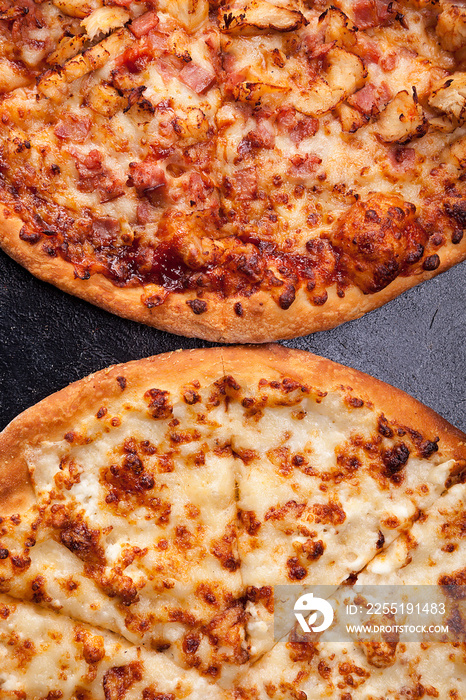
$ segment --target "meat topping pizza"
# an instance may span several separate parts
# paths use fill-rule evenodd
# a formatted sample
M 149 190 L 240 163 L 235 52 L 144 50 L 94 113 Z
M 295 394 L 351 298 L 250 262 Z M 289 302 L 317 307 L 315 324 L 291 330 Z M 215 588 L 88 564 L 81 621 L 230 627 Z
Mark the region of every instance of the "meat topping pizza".
M 374 682 L 392 688 L 380 671 L 382 649 L 361 663 L 361 649 L 337 652 L 313 639 L 295 639 L 289 625 L 290 640 L 274 644 L 274 585 L 287 583 L 299 592 L 304 585 L 323 584 L 350 591 L 350 583 L 430 583 L 445 587 L 464 584 L 464 470 L 466 466 L 466 437 L 438 416 L 400 392 L 366 376 L 305 353 L 270 347 L 262 349 L 233 348 L 175 353 L 111 368 L 78 382 L 34 407 L 11 423 L 0 437 L 0 659 L 0 690 L 8 699 L 137 700 L 196 698 L 312 698 L 312 684 L 324 685 L 329 699 L 342 700 L 340 691 L 327 692 L 333 675 L 321 675 L 319 659 L 333 668 L 338 663 L 362 664 L 358 682 L 368 694 Z M 391 650 L 391 661 L 403 665 L 406 657 L 420 676 L 428 672 L 400 646 Z M 458 653 L 452 639 L 432 651 L 440 660 Z M 403 698 L 402 682 L 390 677 L 399 694 L 378 697 Z
M 445 0 L 432 2 L 258 0 L 227 2 L 157 0 L 153 2 L 59 0 L 23 3 L 2 2 L 0 13 L 1 168 L 2 246 L 37 275 L 120 314 L 180 333 L 225 340 L 268 340 L 326 328 L 359 315 L 465 257 L 463 230 L 466 220 L 463 179 L 465 156 L 464 42 L 466 15 L 463 5 Z

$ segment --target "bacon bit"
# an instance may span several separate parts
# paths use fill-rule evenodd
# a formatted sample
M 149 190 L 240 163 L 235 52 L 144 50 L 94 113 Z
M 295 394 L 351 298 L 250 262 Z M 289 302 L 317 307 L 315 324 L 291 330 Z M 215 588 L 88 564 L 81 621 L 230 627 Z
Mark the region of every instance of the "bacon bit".
M 166 39 L 154 33 L 150 33 L 144 36 L 133 45 L 125 50 L 125 52 L 116 58 L 115 62 L 116 68 L 126 67 L 130 73 L 138 73 L 143 70 L 148 63 L 160 56 L 166 48 Z
M 381 58 L 381 54 L 379 49 L 376 43 L 362 34 L 358 36 L 358 55 L 365 60 L 375 63 L 379 63 Z
M 308 55 L 309 58 L 312 59 L 319 58 L 326 55 L 334 46 L 336 42 L 331 42 L 329 43 L 321 44 L 314 47 Z
M 268 149 L 273 148 L 275 141 L 275 136 L 271 128 L 268 123 L 261 120 L 257 125 L 256 129 L 249 132 L 242 140 L 238 146 L 238 153 L 242 156 L 249 154 L 254 149 L 264 148 Z
M 382 69 L 386 71 L 391 71 L 397 66 L 399 61 L 399 57 L 397 53 L 393 51 L 386 55 L 381 58 L 379 63 Z
M 143 200 L 138 203 L 137 210 L 137 224 L 144 225 L 152 221 L 154 217 L 155 208 L 147 201 Z
M 84 142 L 87 137 L 91 127 L 91 119 L 88 117 L 79 115 L 72 113 L 66 113 L 55 127 L 54 132 L 57 137 L 63 140 L 70 140 L 79 143 Z
M 261 144 L 260 147 L 269 149 L 274 147 L 275 142 L 275 136 L 271 127 L 266 121 L 260 120 L 258 124 L 256 129 L 248 134 L 248 137 L 250 134 L 256 142 Z
M 82 160 L 82 164 L 86 168 L 92 170 L 97 169 L 101 167 L 103 158 L 101 152 L 96 149 L 92 149 Z M 79 171 L 79 165 L 78 168 Z
M 403 170 L 405 171 L 410 169 L 414 166 L 415 160 L 415 150 L 411 148 L 395 147 L 390 149 L 388 154 L 390 163 L 397 171 Z
M 291 140 L 296 144 L 299 144 L 305 138 L 314 136 L 317 132 L 319 127 L 319 121 L 315 118 L 306 116 L 301 119 L 298 122 L 291 132 L 290 135 Z
M 286 108 L 279 111 L 277 115 L 277 123 L 280 129 L 286 132 L 290 131 L 295 127 L 298 122 L 297 111 L 293 108 Z
M 291 139 L 295 144 L 299 144 L 305 138 L 314 136 L 317 132 L 319 128 L 319 121 L 315 118 L 297 114 L 299 113 L 293 108 L 286 108 L 279 111 L 277 118 L 277 123 L 280 130 L 289 135 Z
M 297 175 L 304 176 L 313 174 L 317 171 L 317 166 L 322 163 L 322 159 L 314 154 L 307 154 L 303 156 L 297 155 L 289 159 L 292 164 L 292 174 Z
M 223 58 L 223 67 L 225 75 L 224 78 L 224 85 L 226 90 L 231 90 L 239 84 L 245 80 L 246 74 L 245 69 L 238 70 L 236 66 L 236 60 L 234 56 L 230 55 L 225 55 Z
M 133 21 L 129 28 L 138 39 L 147 34 L 157 27 L 159 23 L 159 17 L 155 11 L 149 11 L 137 18 Z
M 189 62 L 181 71 L 179 75 L 180 80 L 188 87 L 198 94 L 202 93 L 212 84 L 216 77 L 213 70 L 208 70 L 202 66 L 200 66 L 193 62 Z
M 154 161 L 148 159 L 142 162 L 133 162 L 129 164 L 130 172 L 130 178 L 134 187 L 139 190 L 143 191 L 157 189 L 165 185 L 167 181 L 165 171 Z
M 89 192 L 98 191 L 102 202 L 110 201 L 122 195 L 124 191 L 122 182 L 112 176 L 110 172 L 104 167 L 102 153 L 96 149 L 92 149 L 87 155 L 82 155 L 74 151 L 69 150 L 75 159 L 75 164 L 79 174 L 78 189 L 83 192 Z
M 355 0 L 353 7 L 355 22 L 359 29 L 364 29 L 381 26 L 385 24 L 394 17 L 392 6 L 393 3 L 388 0 Z
M 200 202 L 205 202 L 210 194 L 212 193 L 213 187 L 209 182 L 205 181 L 201 174 L 197 172 L 192 172 L 189 177 L 189 197 L 191 201 L 197 204 Z
M 363 88 L 348 98 L 348 103 L 363 114 L 373 116 L 379 113 L 381 109 L 390 99 L 392 95 L 390 89 L 384 81 L 378 88 L 373 84 L 371 83 L 366 84 Z
M 246 168 L 238 171 L 235 176 L 235 187 L 237 194 L 237 198 L 241 201 L 246 201 L 254 198 L 257 188 L 257 175 L 256 166 Z
M 116 218 L 105 217 L 94 218 L 91 236 L 92 243 L 97 247 L 108 247 L 115 241 L 120 230 L 120 225 Z

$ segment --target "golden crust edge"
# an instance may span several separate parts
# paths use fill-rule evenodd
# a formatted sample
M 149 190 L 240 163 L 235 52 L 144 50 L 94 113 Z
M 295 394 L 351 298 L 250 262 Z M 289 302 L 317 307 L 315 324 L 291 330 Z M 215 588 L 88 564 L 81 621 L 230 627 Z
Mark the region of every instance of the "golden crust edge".
M 174 393 L 198 378 L 204 387 L 225 375 L 233 374 L 236 379 L 256 388 L 258 381 L 266 375 L 270 380 L 291 377 L 322 391 L 329 391 L 343 387 L 365 401 L 372 403 L 377 411 L 401 425 L 406 425 L 431 439 L 440 437 L 439 456 L 443 462 L 454 458 L 460 468 L 466 467 L 466 435 L 429 408 L 401 390 L 363 373 L 310 353 L 277 345 L 219 347 L 176 351 L 112 366 L 90 375 L 45 398 L 16 417 L 0 434 L 0 511 L 17 512 L 33 499 L 25 452 L 29 447 L 40 444 L 44 440 L 62 439 L 75 422 L 96 412 L 104 398 L 108 401 L 131 393 L 153 382 Z M 117 380 L 121 376 L 125 377 L 127 385 L 123 392 Z
M 385 415 L 387 419 L 409 427 L 432 439 L 438 436 L 443 447 L 440 452 L 445 461 L 452 459 L 466 463 L 466 434 L 451 424 L 432 409 L 400 389 L 360 371 L 306 351 L 288 348 L 278 344 L 269 344 L 262 346 L 227 347 L 223 349 L 223 361 L 226 372 L 241 375 L 243 379 L 255 384 L 262 378 L 264 367 L 277 373 L 277 377 L 290 377 L 310 385 L 322 391 L 330 391 L 342 386 L 351 390 L 354 395 L 374 405 L 375 410 Z M 251 352 L 251 357 L 249 362 L 247 358 Z
M 448 244 L 438 251 L 441 262 L 437 270 L 407 277 L 397 277 L 388 287 L 374 294 L 364 295 L 359 288 L 352 286 L 346 292 L 344 298 L 339 298 L 333 288 L 326 303 L 320 307 L 311 305 L 303 289 L 298 290 L 295 301 L 288 310 L 282 310 L 267 292 L 259 291 L 249 297 L 232 297 L 221 300 L 213 291 L 201 297 L 208 303 L 208 310 L 199 316 L 195 314 L 186 302 L 198 298 L 194 292 L 171 293 L 163 304 L 150 310 L 142 304 L 141 297 L 145 287 L 118 287 L 98 272 L 85 281 L 73 277 L 72 265 L 61 258 L 52 258 L 18 237 L 23 221 L 4 206 L 0 209 L 0 247 L 15 260 L 41 280 L 51 283 L 60 289 L 119 316 L 179 335 L 226 343 L 246 342 L 261 343 L 296 337 L 332 328 L 344 322 L 356 319 L 390 301 L 409 289 L 435 276 L 466 259 L 466 235 L 458 245 Z M 236 302 L 241 302 L 243 314 L 240 318 L 235 311 Z
M 148 379 L 153 376 L 155 381 L 159 378 L 166 389 L 178 390 L 193 379 L 193 364 L 192 353 L 196 354 L 196 376 L 205 385 L 223 375 L 222 359 L 219 352 L 213 353 L 208 349 L 191 350 L 178 350 L 151 357 L 110 366 L 85 377 L 46 397 L 21 413 L 10 422 L 0 434 L 0 512 L 19 510 L 34 499 L 26 458 L 26 450 L 46 440 L 63 440 L 64 436 L 80 418 L 95 414 L 104 399 L 108 401 L 132 393 L 138 389 L 137 381 L 146 384 Z M 127 386 L 123 391 L 117 379 L 123 375 L 127 381 Z

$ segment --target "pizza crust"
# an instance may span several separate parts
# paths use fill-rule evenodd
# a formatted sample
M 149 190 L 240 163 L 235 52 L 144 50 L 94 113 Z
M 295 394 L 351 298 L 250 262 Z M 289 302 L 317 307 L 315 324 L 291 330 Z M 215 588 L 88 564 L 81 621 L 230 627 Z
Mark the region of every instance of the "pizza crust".
M 281 309 L 267 292 L 259 291 L 247 297 L 237 295 L 224 298 L 213 292 L 205 292 L 201 298 L 207 302 L 207 311 L 196 316 L 188 303 L 198 298 L 194 292 L 170 293 L 162 305 L 150 309 L 142 303 L 145 287 L 118 287 L 98 272 L 85 281 L 74 275 L 73 265 L 60 258 L 51 258 L 39 248 L 39 244 L 32 245 L 20 239 L 19 234 L 24 222 L 4 207 L 0 212 L 0 246 L 14 259 L 41 280 L 48 282 L 71 294 L 113 313 L 179 335 L 226 343 L 244 342 L 261 343 L 282 339 L 287 339 L 333 328 L 347 321 L 354 320 L 394 299 L 405 291 L 445 271 L 466 258 L 466 235 L 458 245 L 444 245 L 438 252 L 441 265 L 434 271 L 423 271 L 416 275 L 398 277 L 384 289 L 373 294 L 365 294 L 354 285 L 346 289 L 344 298 L 338 297 L 333 287 L 324 306 L 311 305 L 303 288 L 298 290 L 294 303 L 286 310 Z M 241 304 L 241 315 L 235 310 Z
M 181 350 L 113 366 L 89 376 L 70 385 L 28 409 L 12 421 L 0 435 L 0 453 L 2 457 L 0 476 L 0 510 L 5 513 L 17 512 L 27 505 L 33 497 L 26 460 L 25 446 L 34 447 L 45 441 L 59 440 L 80 421 L 95 415 L 105 398 L 107 405 L 140 392 L 143 387 L 149 388 L 153 382 L 176 394 L 183 385 L 197 378 L 204 387 L 226 375 L 232 375 L 252 388 L 266 375 L 269 381 L 290 377 L 324 392 L 343 386 L 354 395 L 372 404 L 390 420 L 417 430 L 431 439 L 439 437 L 439 457 L 441 461 L 456 460 L 458 472 L 466 467 L 466 435 L 433 411 L 404 392 L 365 374 L 304 351 L 289 349 L 279 345 L 268 345 L 261 347 L 234 347 Z M 127 381 L 123 391 L 120 384 L 122 376 Z

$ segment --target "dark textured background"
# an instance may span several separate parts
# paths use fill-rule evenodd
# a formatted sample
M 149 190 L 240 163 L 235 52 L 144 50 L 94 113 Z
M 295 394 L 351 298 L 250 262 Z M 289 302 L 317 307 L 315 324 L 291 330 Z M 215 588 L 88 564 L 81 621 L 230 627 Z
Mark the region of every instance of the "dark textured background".
M 88 374 L 112 364 L 180 348 L 189 348 L 212 345 L 203 341 L 178 337 L 113 316 L 36 279 L 0 251 L 0 430 L 19 413 L 51 393 Z M 305 349 L 358 369 L 403 389 L 434 409 L 455 425 L 466 431 L 466 262 L 432 280 L 411 290 L 382 308 L 333 330 L 284 342 L 287 346 Z

